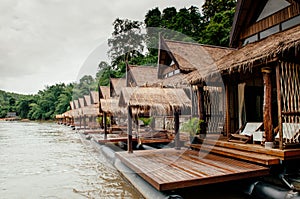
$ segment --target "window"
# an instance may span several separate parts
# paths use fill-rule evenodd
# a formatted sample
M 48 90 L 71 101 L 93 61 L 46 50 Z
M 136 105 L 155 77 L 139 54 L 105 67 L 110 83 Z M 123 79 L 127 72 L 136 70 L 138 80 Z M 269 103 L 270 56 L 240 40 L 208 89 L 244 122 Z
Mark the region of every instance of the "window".
M 294 26 L 300 24 L 300 15 L 299 15 L 291 19 L 289 19 L 289 20 L 282 23 L 282 30 L 285 30 Z
M 261 32 L 260 33 L 260 39 L 266 38 L 267 37 L 280 31 L 279 25 L 275 25 L 277 26 L 272 27 Z
M 254 42 L 258 40 L 258 35 L 256 34 L 254 35 L 249 37 L 244 40 L 243 45 L 243 46 L 249 43 L 250 43 Z

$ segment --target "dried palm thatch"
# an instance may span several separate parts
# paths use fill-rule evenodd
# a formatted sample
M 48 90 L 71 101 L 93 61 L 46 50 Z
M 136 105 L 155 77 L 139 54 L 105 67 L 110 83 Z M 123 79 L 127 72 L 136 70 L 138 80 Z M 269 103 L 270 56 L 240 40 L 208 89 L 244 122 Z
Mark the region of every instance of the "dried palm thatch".
M 98 104 L 99 102 L 99 93 L 96 91 L 90 91 L 91 100 L 92 104 Z
M 93 105 L 86 106 L 82 108 L 82 114 L 88 116 L 95 116 L 99 115 L 99 104 L 91 104 Z
M 216 63 L 219 69 L 224 72 L 230 73 L 237 70 L 250 70 L 253 66 L 266 63 L 269 61 L 280 59 L 283 55 L 291 50 L 295 51 L 291 54 L 299 55 L 300 47 L 300 25 L 286 31 L 281 32 L 270 36 L 260 41 L 249 44 L 245 46 L 238 50 L 234 51 L 221 59 Z
M 91 105 L 91 96 L 89 95 L 84 95 L 84 98 L 83 96 L 85 103 L 86 107 L 87 106 Z
M 119 107 L 118 105 L 119 101 L 119 99 L 114 98 L 111 98 L 107 99 L 100 99 L 100 111 L 103 112 L 113 115 L 122 115 L 126 113 L 126 111 L 123 107 Z
M 99 91 L 100 92 L 99 95 L 100 99 L 106 99 L 110 98 L 110 88 L 107 86 L 100 86 Z
M 187 96 L 183 89 L 168 88 L 146 87 L 141 87 L 131 88 L 127 87 L 122 89 L 119 104 L 119 106 L 124 107 L 129 106 L 133 109 L 133 113 L 141 113 L 149 111 L 151 115 L 162 114 L 171 114 L 175 111 L 179 111 L 183 109 L 187 109 L 191 108 L 191 101 Z
M 110 78 L 111 95 L 111 97 L 115 97 L 120 95 L 121 91 L 122 88 L 126 86 L 126 79 L 124 78 Z
M 79 105 L 79 101 L 77 100 L 72 101 L 74 102 L 74 109 L 80 108 Z
M 57 119 L 63 119 L 64 118 L 62 114 L 58 114 L 54 117 Z
M 84 98 L 79 98 L 78 101 L 79 107 L 82 108 L 85 106 L 84 102 Z
M 129 65 L 129 73 L 134 80 L 135 86 L 146 86 L 151 84 L 157 81 L 158 80 L 157 69 L 158 71 L 157 67 L 149 66 L 141 66 Z
M 181 70 L 189 72 L 191 71 L 198 70 L 201 74 L 205 74 L 209 73 L 213 69 L 214 71 L 214 63 L 222 57 L 233 51 L 233 49 L 229 48 L 214 46 L 210 45 L 206 45 L 195 43 L 179 42 L 177 41 L 165 40 L 166 45 L 176 60 Z
M 153 83 L 148 86 L 157 87 L 176 88 L 184 88 L 190 85 L 189 84 L 188 80 L 187 82 L 186 75 L 181 73 L 180 74 L 174 75 L 170 77 L 164 79 L 160 79 Z

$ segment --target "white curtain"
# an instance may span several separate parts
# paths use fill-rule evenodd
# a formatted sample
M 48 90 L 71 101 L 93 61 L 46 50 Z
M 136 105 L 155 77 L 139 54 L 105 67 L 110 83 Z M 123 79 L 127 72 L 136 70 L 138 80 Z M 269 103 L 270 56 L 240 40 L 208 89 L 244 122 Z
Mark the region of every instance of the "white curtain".
M 244 95 L 245 87 L 246 83 L 241 83 L 239 84 L 238 85 L 238 109 L 239 117 L 238 115 L 239 121 L 239 126 L 240 128 L 243 124 L 243 118 L 244 112 L 245 102 Z

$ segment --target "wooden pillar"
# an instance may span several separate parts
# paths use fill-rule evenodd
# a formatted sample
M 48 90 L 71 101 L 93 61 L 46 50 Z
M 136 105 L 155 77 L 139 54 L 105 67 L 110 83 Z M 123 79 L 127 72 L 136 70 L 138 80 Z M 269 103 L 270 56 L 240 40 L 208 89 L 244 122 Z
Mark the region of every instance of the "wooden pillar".
M 176 150 L 180 150 L 181 146 L 180 145 L 180 139 L 179 124 L 179 113 L 180 112 L 176 111 L 174 113 L 174 123 L 175 139 L 175 148 Z
M 271 105 L 272 97 L 271 99 L 272 94 L 271 75 L 271 69 L 268 67 L 264 67 L 266 68 L 262 68 L 263 77 L 264 87 L 264 101 L 263 114 L 264 118 L 263 118 L 265 134 L 266 134 L 266 142 L 273 142 L 273 134 L 272 115 L 271 109 L 272 103 Z
M 140 135 L 139 134 L 139 126 L 138 115 L 137 114 L 134 116 L 134 120 L 136 132 L 136 136 Z
M 106 141 L 107 137 L 107 114 L 105 111 L 103 114 L 104 129 L 104 138 Z
M 154 130 L 155 129 L 155 125 L 156 121 L 155 117 L 153 115 L 152 120 L 150 124 L 150 127 Z M 151 117 L 150 116 L 150 118 L 151 118 Z
M 205 137 L 206 131 L 206 125 L 205 121 L 206 121 L 205 115 L 204 102 L 204 92 L 203 85 L 198 85 L 197 89 L 198 99 L 198 105 L 199 119 L 205 122 L 201 122 L 200 127 L 201 131 L 200 129 L 200 134 L 204 135 Z
M 283 149 L 283 140 L 282 123 L 282 115 L 281 98 L 281 94 L 280 77 L 280 67 L 279 63 L 276 67 L 276 81 L 277 93 L 277 97 L 278 113 L 278 117 L 279 137 L 279 147 L 282 151 Z
M 128 114 L 127 115 L 128 119 L 128 123 L 127 130 L 128 137 L 127 141 L 128 153 L 133 153 L 132 140 L 132 111 L 130 106 L 129 105 L 127 109 Z
M 82 122 L 82 116 L 80 114 L 79 119 L 79 127 L 81 130 Z
M 227 137 L 228 138 L 229 138 L 231 133 L 230 130 L 230 125 L 231 127 L 230 120 L 231 122 L 230 115 L 230 95 L 229 86 L 227 82 L 225 86 L 226 98 L 226 104 L 225 108 L 226 113 L 224 114 L 226 114 L 225 118 L 226 116 L 225 123 L 226 121 L 225 126 L 225 130 Z

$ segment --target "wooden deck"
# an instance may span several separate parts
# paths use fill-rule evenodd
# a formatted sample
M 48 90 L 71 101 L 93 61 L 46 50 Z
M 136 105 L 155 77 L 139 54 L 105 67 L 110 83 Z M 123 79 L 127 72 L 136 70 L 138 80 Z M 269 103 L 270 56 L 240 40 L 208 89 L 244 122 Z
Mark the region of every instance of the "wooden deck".
M 149 150 L 141 151 L 134 151 L 133 153 L 123 152 L 117 152 L 116 155 L 121 161 L 157 189 L 161 191 L 202 185 L 241 179 L 269 175 L 269 169 L 266 167 L 257 165 L 234 159 L 206 153 L 201 151 L 200 152 L 184 148 L 180 150 L 170 149 Z
M 281 150 L 276 148 L 272 149 L 266 148 L 265 147 L 260 145 L 261 144 L 246 144 L 230 142 L 227 141 L 227 138 L 219 135 L 208 135 L 206 139 L 202 142 L 206 145 L 214 146 L 216 148 L 215 152 L 217 149 L 224 148 L 221 150 L 225 150 L 230 149 L 237 151 L 253 153 L 255 155 L 263 154 L 264 155 L 269 155 L 265 157 L 271 156 L 275 157 L 281 160 L 298 159 L 300 158 L 300 148 L 288 149 Z
M 105 139 L 104 134 L 91 134 L 91 136 L 94 140 L 100 144 L 113 143 L 123 142 L 127 142 L 128 137 L 125 135 L 111 134 L 107 134 L 107 139 Z M 133 142 L 137 142 L 137 138 L 132 138 Z

